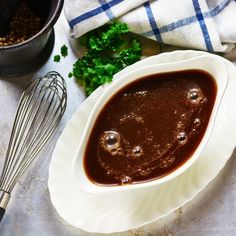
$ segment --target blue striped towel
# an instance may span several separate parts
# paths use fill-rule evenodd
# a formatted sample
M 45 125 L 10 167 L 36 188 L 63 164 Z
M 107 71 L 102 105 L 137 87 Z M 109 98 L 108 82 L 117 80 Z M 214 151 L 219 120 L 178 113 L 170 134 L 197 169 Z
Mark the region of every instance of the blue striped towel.
M 72 36 L 76 38 L 81 36 L 87 32 L 100 26 L 114 19 L 117 19 L 128 24 L 131 31 L 162 43 L 184 47 L 206 50 L 212 52 L 228 52 L 235 46 L 236 40 L 236 0 L 149 0 L 151 1 L 143 0 L 66 0 L 65 5 L 65 13 L 71 29 Z

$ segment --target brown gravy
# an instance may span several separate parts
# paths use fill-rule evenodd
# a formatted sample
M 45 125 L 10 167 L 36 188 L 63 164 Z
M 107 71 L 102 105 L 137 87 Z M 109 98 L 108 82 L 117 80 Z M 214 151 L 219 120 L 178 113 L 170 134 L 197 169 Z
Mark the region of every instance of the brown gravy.
M 187 161 L 191 156 L 199 144 L 205 132 L 213 107 L 217 91 L 217 87 L 215 81 L 212 76 L 205 72 L 200 70 L 187 70 L 185 71 L 157 74 L 142 78 L 128 85 L 116 93 L 106 104 L 98 116 L 88 140 L 84 156 L 84 165 L 86 173 L 90 180 L 98 184 L 107 185 L 120 185 L 147 181 L 159 178 L 168 174 L 173 171 Z

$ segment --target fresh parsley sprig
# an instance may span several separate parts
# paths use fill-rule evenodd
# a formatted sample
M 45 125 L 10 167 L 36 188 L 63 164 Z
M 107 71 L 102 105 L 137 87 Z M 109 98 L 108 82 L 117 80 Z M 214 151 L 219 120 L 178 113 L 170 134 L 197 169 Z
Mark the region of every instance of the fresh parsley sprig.
M 84 56 L 76 61 L 73 66 L 72 72 L 70 72 L 68 76 L 70 77 L 74 76 L 78 81 L 85 89 L 86 95 L 90 95 L 96 88 L 105 83 L 112 81 L 113 75 L 121 70 L 125 67 L 134 63 L 141 59 L 141 51 L 142 49 L 139 40 L 134 39 L 127 34 L 129 31 L 127 24 L 116 21 L 110 24 L 108 24 L 92 31 L 81 37 L 79 41 L 81 45 L 85 46 L 88 49 Z

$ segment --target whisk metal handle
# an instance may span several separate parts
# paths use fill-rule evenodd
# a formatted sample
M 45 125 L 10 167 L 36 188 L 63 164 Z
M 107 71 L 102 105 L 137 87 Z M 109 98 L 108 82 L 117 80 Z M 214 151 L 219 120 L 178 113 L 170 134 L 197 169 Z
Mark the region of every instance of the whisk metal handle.
M 5 209 L 0 207 L 0 222 L 1 222 L 3 217 L 5 213 Z
M 2 190 L 0 190 L 0 223 L 5 213 L 5 210 L 9 201 L 10 198 L 10 194 L 9 193 Z

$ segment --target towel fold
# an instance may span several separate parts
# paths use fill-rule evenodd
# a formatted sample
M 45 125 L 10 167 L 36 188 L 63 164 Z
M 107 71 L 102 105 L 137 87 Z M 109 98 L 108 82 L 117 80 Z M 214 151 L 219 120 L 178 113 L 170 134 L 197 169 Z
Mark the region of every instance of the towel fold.
M 71 35 L 76 38 L 112 20 L 117 19 L 128 24 L 130 31 L 157 41 L 162 43 L 184 47 L 192 48 L 214 52 L 229 52 L 235 46 L 236 40 L 236 0 L 230 0 L 152 0 L 148 1 L 144 0 L 66 0 L 65 5 L 65 13 L 71 29 Z

